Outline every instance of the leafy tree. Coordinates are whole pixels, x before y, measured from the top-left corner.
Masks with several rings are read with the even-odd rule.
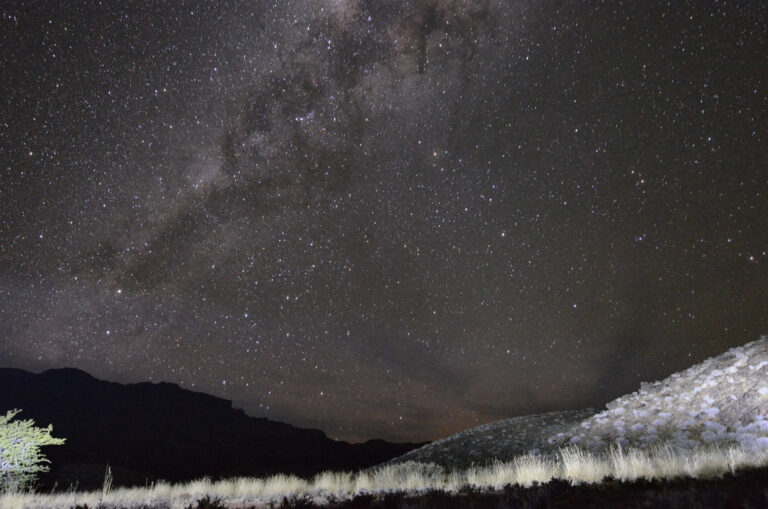
[[[38,473],[48,471],[50,461],[40,452],[40,447],[48,445],[60,445],[64,443],[65,439],[51,437],[52,428],[51,424],[46,428],[35,427],[32,419],[11,421],[21,410],[14,409],[7,412],[5,416],[0,415],[0,491],[15,491],[29,488],[36,479]]]

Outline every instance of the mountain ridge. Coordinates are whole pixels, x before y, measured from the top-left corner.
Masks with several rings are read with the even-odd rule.
[[[417,444],[397,444],[375,439],[356,444],[333,440],[319,429],[302,428],[261,417],[251,417],[228,400],[201,392],[191,391],[169,382],[143,382],[123,384],[101,380],[77,368],[55,368],[37,374],[17,368],[0,368],[0,413],[16,408],[23,410],[18,418],[33,419],[38,426],[53,425],[53,436],[67,439],[65,445],[45,448],[44,452],[52,463],[52,471],[41,478],[41,488],[53,485],[68,486],[76,482],[82,488],[96,488],[101,485],[106,465],[111,466],[117,484],[142,484],[154,480],[184,481],[205,476],[220,477],[266,475],[280,472],[307,475],[330,469],[354,470],[377,464],[415,448]]]

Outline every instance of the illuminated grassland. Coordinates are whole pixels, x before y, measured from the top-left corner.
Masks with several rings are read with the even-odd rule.
[[[650,480],[655,481],[680,478],[711,479],[746,469],[768,466],[768,451],[756,451],[737,446],[720,445],[692,450],[676,450],[666,446],[658,446],[647,449],[624,449],[615,447],[602,454],[591,453],[575,447],[564,448],[551,458],[527,454],[511,461],[471,467],[465,470],[449,471],[434,464],[409,462],[381,466],[358,472],[326,472],[309,479],[286,475],[278,475],[266,478],[240,478],[218,481],[206,479],[174,485],[161,482],[142,488],[112,488],[106,479],[104,489],[95,492],[35,493],[7,493],[0,496],[0,506],[7,509],[88,507],[92,508],[180,508],[195,507],[199,499],[217,500],[223,508],[268,507],[270,503],[279,505],[283,499],[300,499],[321,505],[333,500],[337,503],[362,495],[384,496],[389,493],[402,493],[413,495],[440,492],[451,493],[496,491],[513,484],[526,487],[558,479],[573,485],[600,483],[607,477],[620,481]]]

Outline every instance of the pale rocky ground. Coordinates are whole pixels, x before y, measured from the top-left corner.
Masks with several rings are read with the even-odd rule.
[[[642,448],[661,444],[676,448],[689,449],[708,444],[736,444],[758,451],[768,451],[768,335],[760,339],[732,349],[660,381],[642,384],[639,390],[608,403],[605,410],[597,413],[593,410],[558,412],[507,419],[480,426],[439,440],[391,461],[400,462],[409,460],[434,463],[453,468],[486,463],[495,460],[506,461],[525,453],[554,454],[561,446],[576,445],[597,452],[617,445]]]
[[[768,335],[760,339],[728,351],[660,381],[642,385],[639,390],[608,403],[605,410],[583,421],[577,426],[551,437],[555,444],[573,443],[593,449],[602,449],[611,443],[639,447],[660,442],[674,447],[689,448],[711,443],[734,443],[758,450],[768,450]]]

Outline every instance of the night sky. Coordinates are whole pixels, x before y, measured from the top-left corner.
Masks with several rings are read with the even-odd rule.
[[[0,366],[39,370],[73,366],[113,382],[165,381],[230,399],[248,414],[321,429],[339,439],[429,440],[489,421],[525,414],[602,405],[610,399],[768,332],[768,2],[468,1],[293,0],[269,2],[2,2],[0,19]]]

